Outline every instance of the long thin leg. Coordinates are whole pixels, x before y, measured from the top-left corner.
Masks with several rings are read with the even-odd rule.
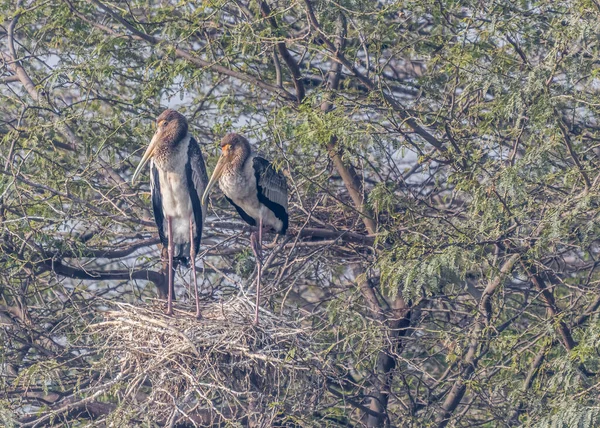
[[[166,315],[173,315],[172,305],[172,301],[174,289],[173,278],[173,265],[174,251],[172,229],[172,218],[167,215],[168,249],[169,266],[168,281],[168,298]]]
[[[259,219],[258,239],[258,246],[259,254],[261,261],[261,265],[262,263],[262,230],[263,232],[262,218]]]
[[[195,292],[196,314],[197,320],[202,318],[200,309],[198,289],[197,282],[197,275],[195,262],[196,256],[196,250],[195,248],[193,227],[194,225],[192,217],[190,217],[190,262],[192,266],[193,282]]]
[[[259,325],[259,310],[261,290],[262,263],[262,250],[261,246],[262,236],[262,217],[259,220],[258,239],[255,243],[256,248],[253,247],[257,262],[257,282],[256,295],[255,316],[254,325]]]

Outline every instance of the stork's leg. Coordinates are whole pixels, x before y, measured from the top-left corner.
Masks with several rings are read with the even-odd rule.
[[[262,217],[259,221],[259,225],[258,232],[253,233],[251,236],[252,249],[255,255],[257,262],[257,278],[256,299],[255,316],[254,325],[258,325],[259,321],[259,310],[261,290],[262,263]]]
[[[190,217],[190,261],[192,266],[193,282],[194,289],[195,293],[196,313],[196,319],[201,319],[202,318],[200,309],[198,289],[197,282],[197,275],[195,262],[196,256],[196,251],[194,243],[194,234],[193,227],[194,225],[192,217]]]
[[[172,301],[174,289],[173,278],[173,266],[174,250],[172,230],[172,217],[168,216],[167,217],[168,246],[169,271],[168,274],[168,298],[166,315],[173,315],[172,305]]]

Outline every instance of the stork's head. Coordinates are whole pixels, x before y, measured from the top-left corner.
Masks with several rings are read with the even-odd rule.
[[[251,152],[250,145],[246,138],[236,133],[229,133],[221,140],[220,145],[222,152],[204,193],[202,200],[202,204],[205,205],[210,190],[219,179],[223,173],[227,165],[234,166],[241,166]]]
[[[222,152],[221,158],[230,159],[234,157],[239,156],[248,155],[250,151],[250,146],[248,140],[244,137],[238,134],[234,133],[229,133],[221,140],[220,145]]]
[[[152,157],[158,148],[175,148],[184,138],[187,134],[188,130],[188,124],[185,117],[175,110],[167,109],[156,118],[156,131],[137,168],[132,178],[133,183],[145,165]]]

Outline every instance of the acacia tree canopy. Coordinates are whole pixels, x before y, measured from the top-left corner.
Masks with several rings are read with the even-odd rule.
[[[162,1],[2,0],[0,11],[0,419],[5,426],[116,424],[199,426],[229,421],[258,426],[571,426],[600,424],[598,255],[600,174],[599,71],[600,4],[593,0],[513,2],[491,1],[252,0]],[[150,207],[147,179],[132,186],[130,178],[152,134],[152,121],[168,106],[186,115],[211,171],[219,154],[217,143],[226,132],[241,132],[287,176],[290,198],[289,235],[265,245],[265,327],[254,330],[239,318],[256,275],[247,228],[218,191],[213,193],[200,256],[204,303],[234,322],[218,342],[185,313],[189,281],[182,267],[176,277],[180,321],[158,317],[153,298],[165,295],[166,282]],[[214,371],[199,369],[202,352],[214,353]],[[157,334],[131,336],[124,324]],[[174,351],[162,360],[156,350]]]

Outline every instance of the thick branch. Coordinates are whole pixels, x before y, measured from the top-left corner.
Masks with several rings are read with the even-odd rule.
[[[527,272],[530,274],[532,283],[541,294],[546,304],[548,314],[551,318],[555,319],[560,312],[556,304],[552,293],[545,285],[545,283],[539,275],[533,274],[532,275],[528,268]],[[554,323],[562,340],[563,345],[567,351],[570,351],[577,345],[573,338],[570,330],[564,321],[560,320],[558,324]]]
[[[586,189],[590,189],[591,185],[590,180],[585,171],[574,148],[570,137],[569,132],[565,124],[562,120],[562,117],[558,111],[555,112],[558,116],[558,124],[564,139],[565,144],[568,151],[570,155],[581,175],[585,183]]]
[[[527,393],[539,371],[539,368],[544,360],[545,356],[548,351],[547,346],[541,346],[543,347],[539,350],[530,366],[527,376],[523,382],[521,390],[522,390],[523,394]],[[525,409],[526,404],[522,399],[519,404],[512,414],[509,419],[509,424],[514,426],[518,425],[518,420],[519,416]]]
[[[49,270],[61,276],[77,279],[102,281],[113,280],[147,280],[152,282],[157,286],[159,297],[166,297],[168,293],[168,287],[166,283],[166,279],[163,273],[151,270],[144,269],[131,271],[127,270],[101,271],[86,270],[78,269],[65,265],[60,261],[55,261],[49,260],[44,263],[46,270]]]
[[[160,243],[160,239],[157,237],[155,238],[138,241],[124,248],[116,249],[85,249],[78,253],[68,252],[63,252],[59,255],[64,258],[77,258],[81,257],[92,258],[101,258],[116,259],[126,257],[130,255],[139,249],[149,247]]]
[[[376,233],[377,227],[372,215],[364,204],[365,198],[364,191],[359,178],[351,164],[346,165],[342,158],[342,149],[338,146],[339,141],[336,135],[332,135],[327,144],[329,155],[336,169],[340,175],[350,195],[357,210],[361,213],[362,219],[368,232],[372,234]],[[334,92],[338,89],[342,67],[340,63],[333,61],[328,74],[326,84],[327,89],[330,91],[325,97],[321,107],[322,112],[329,112],[333,107],[333,100]],[[340,14],[338,26],[338,33],[336,37],[336,50],[339,51],[343,50],[345,44],[346,26],[346,20],[344,16]]]
[[[491,302],[491,298],[502,281],[506,276],[513,268],[515,264],[519,258],[519,254],[513,254],[504,264],[501,268],[498,274],[493,281],[490,281],[484,290],[479,304],[480,311],[485,315],[488,322],[489,322],[492,313]]]
[[[483,353],[478,351],[480,344],[485,338],[486,334],[494,335],[489,329],[484,329],[484,320],[480,319],[485,316],[487,322],[491,317],[492,310],[490,298],[498,287],[513,269],[516,262],[519,258],[518,254],[514,254],[503,263],[499,270],[498,274],[493,280],[489,282],[485,289],[480,302],[480,307],[482,310],[482,315],[476,320],[470,335],[468,349],[459,366],[461,370],[457,379],[452,386],[443,403],[441,408],[436,416],[436,423],[438,428],[444,428],[448,423],[452,415],[460,403],[467,389],[467,381],[475,371],[479,359]]]
[[[348,231],[316,228],[303,228],[301,229],[291,229],[287,232],[289,236],[296,236],[309,238],[328,239],[338,239],[343,242],[371,246],[373,246],[375,242],[375,236],[369,235],[364,235]],[[205,221],[205,227],[220,229],[245,231],[246,232],[253,232],[257,230],[257,228],[240,223],[229,222]],[[263,233],[267,234],[272,232],[264,231]]]
[[[21,82],[19,76],[15,75],[13,75],[11,76],[0,77],[0,82],[5,83]]]
[[[380,414],[376,416],[370,413],[367,418],[367,427],[376,427],[383,426],[389,418],[387,412],[389,397],[392,388],[393,372],[396,367],[396,356],[401,352],[402,344],[401,338],[407,334],[411,321],[411,312],[409,307],[400,292],[392,304],[392,315],[388,320],[386,346],[380,350],[377,361],[376,388],[372,393],[373,398],[370,402],[370,410]]]
[[[34,101],[38,102],[40,98],[38,92],[35,87],[35,85],[25,70],[18,60],[14,44],[14,30],[17,24],[21,14],[17,13],[9,25],[7,33],[8,40],[7,41],[10,54],[12,58],[0,52],[4,60],[9,66],[18,78]],[[17,10],[20,6],[20,0],[16,4]]]

